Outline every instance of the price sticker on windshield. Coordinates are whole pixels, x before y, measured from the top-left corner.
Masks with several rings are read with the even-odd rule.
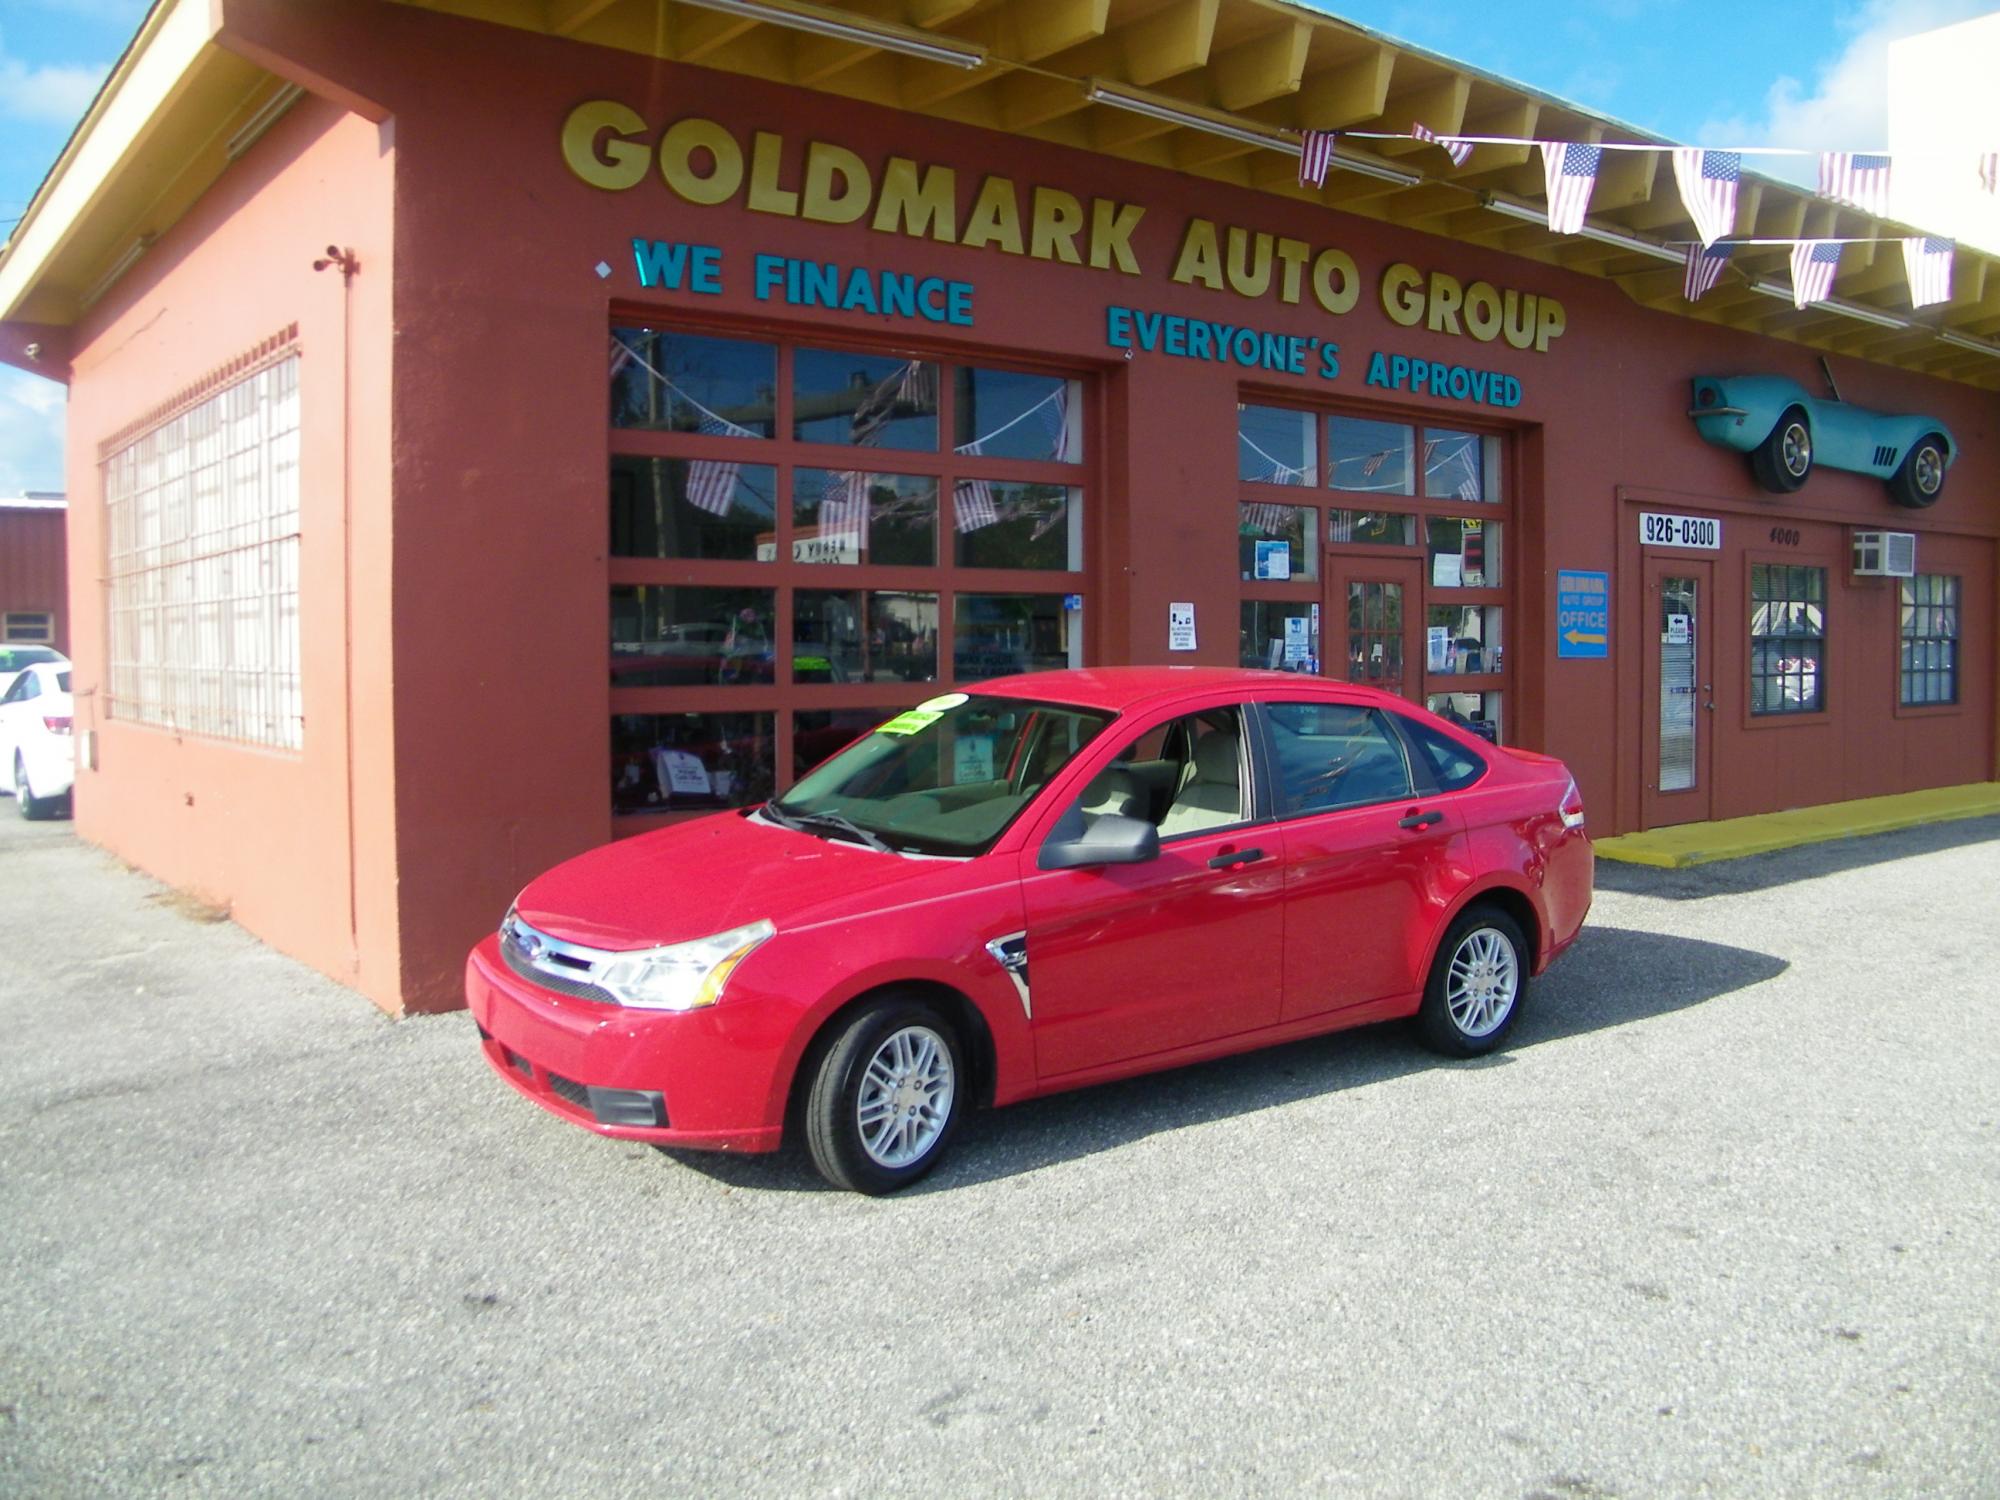
[[[1720,522],[1714,518],[1646,512],[1640,512],[1641,545],[1716,550],[1720,549]]]

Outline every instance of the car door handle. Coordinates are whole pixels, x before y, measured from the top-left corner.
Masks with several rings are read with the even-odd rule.
[[[1425,812],[1413,813],[1399,820],[1398,827],[1404,829],[1416,829],[1426,827],[1443,821],[1443,812],[1435,810]]]
[[[1209,869],[1223,869],[1238,865],[1260,861],[1265,857],[1263,851],[1257,847],[1219,854],[1208,861]]]

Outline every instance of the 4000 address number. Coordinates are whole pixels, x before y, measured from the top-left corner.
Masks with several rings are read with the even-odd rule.
[[[1720,522],[1714,518],[1642,512],[1640,516],[1642,545],[1720,550]]]

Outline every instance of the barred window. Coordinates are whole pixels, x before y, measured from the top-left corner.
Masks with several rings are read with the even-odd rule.
[[[1954,704],[1958,701],[1957,682],[1960,580],[1952,575],[1917,575],[1901,582],[1901,704],[1906,706]]]
[[[1824,709],[1824,611],[1826,575],[1825,568],[1758,563],[1751,567],[1751,710],[1754,715],[1820,712]]]
[[[295,354],[238,380],[108,455],[103,464],[107,516],[110,649],[109,716],[200,735],[296,749],[302,744],[298,610],[299,543],[298,358]]]
[[[50,643],[54,638],[54,618],[51,612],[10,612],[5,613],[4,620],[0,620],[0,641],[19,643]]]

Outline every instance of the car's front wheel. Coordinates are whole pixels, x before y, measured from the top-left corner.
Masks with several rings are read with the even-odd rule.
[[[1460,914],[1449,927],[1435,958],[1418,1015],[1419,1030],[1431,1047],[1450,1056],[1469,1057],[1491,1052],[1502,1043],[1516,1020],[1528,980],[1527,946],[1517,922],[1495,907],[1475,906]]]
[[[1750,461],[1754,476],[1762,487],[1771,493],[1788,494],[1798,491],[1809,477],[1813,462],[1812,433],[1803,410],[1794,407],[1787,410],[1764,441],[1750,453]]]
[[[40,820],[52,817],[60,799],[55,797],[38,797],[32,791],[23,757],[17,752],[14,761],[13,772],[14,794],[19,813],[25,820]]]
[[[1937,436],[1927,436],[1911,448],[1897,471],[1886,483],[1894,503],[1910,508],[1926,508],[1938,499],[1944,486],[1947,457],[1942,441]]]
[[[819,1060],[804,1106],[804,1137],[813,1165],[831,1185],[872,1195],[891,1193],[917,1180],[938,1163],[963,1113],[967,1081],[963,1048],[953,1026],[929,1006],[910,998],[885,996],[863,1006],[846,1019]]]

